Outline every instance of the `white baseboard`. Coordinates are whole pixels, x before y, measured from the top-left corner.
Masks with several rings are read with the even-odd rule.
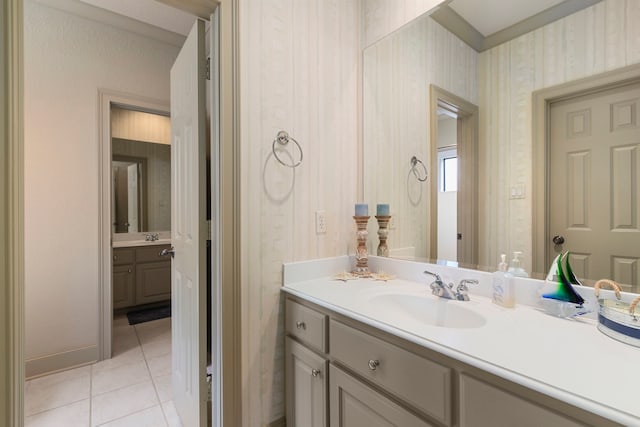
[[[98,360],[98,349],[96,345],[87,347],[27,360],[25,363],[25,375],[26,379],[30,379],[41,376],[89,364],[94,363]]]

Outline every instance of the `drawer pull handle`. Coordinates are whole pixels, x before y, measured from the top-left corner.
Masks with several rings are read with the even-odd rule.
[[[375,371],[380,364],[381,363],[377,360],[369,360],[368,365],[370,370]]]
[[[297,321],[296,323],[296,327],[297,329],[301,329],[306,330],[306,326],[305,322]]]
[[[313,377],[317,377],[319,376],[321,372],[320,371],[316,369],[312,369],[311,374]]]

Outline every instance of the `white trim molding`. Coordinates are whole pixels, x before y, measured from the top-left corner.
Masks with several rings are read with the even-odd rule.
[[[0,425],[18,427],[23,426],[24,362],[24,196],[23,115],[23,9],[22,0],[5,0],[0,5],[0,221]]]
[[[97,362],[98,348],[96,345],[87,347],[40,357],[25,361],[25,373],[26,379],[30,379],[66,370],[73,368],[91,364]]]

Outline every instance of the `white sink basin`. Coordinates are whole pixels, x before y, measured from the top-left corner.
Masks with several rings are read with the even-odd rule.
[[[400,317],[406,320],[413,321],[432,326],[447,328],[478,328],[486,325],[486,319],[481,315],[464,307],[465,302],[455,301],[434,297],[430,295],[421,295],[390,293],[371,296],[368,300],[372,307],[383,316],[392,316],[396,318]]]

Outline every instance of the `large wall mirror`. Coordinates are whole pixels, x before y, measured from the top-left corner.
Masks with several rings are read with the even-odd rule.
[[[170,118],[166,115],[133,110],[123,106],[112,106],[111,113],[112,191],[111,195],[112,233],[137,233],[169,231],[171,226],[171,157],[170,134]]]
[[[627,70],[640,62],[640,48],[632,21],[640,18],[640,9],[626,0],[591,0],[581,3],[565,1],[536,2],[524,1],[521,7],[508,0],[492,2],[500,10],[492,12],[484,2],[481,10],[473,10],[474,0],[451,0],[430,15],[422,15],[363,50],[363,200],[369,204],[390,203],[392,218],[388,242],[391,256],[453,263],[494,272],[503,252],[511,260],[515,251],[520,252],[524,268],[534,277],[543,278],[557,252],[572,251],[572,265],[586,285],[604,277],[614,278],[629,291],[640,291],[640,119],[640,95],[632,97],[633,82],[614,95],[600,123],[584,112],[588,108],[581,105],[558,111],[572,120],[535,120],[534,96],[620,70]],[[460,118],[435,103],[432,95],[434,86],[479,108],[476,168],[463,164],[459,145]],[[454,181],[473,180],[477,197],[477,258],[460,258],[466,235],[460,233],[461,204]],[[605,251],[597,237],[583,242],[574,229],[593,227],[585,219],[607,214],[591,209],[609,203],[614,219],[601,221],[611,234],[626,235],[626,250],[615,244]],[[560,135],[570,135],[573,148],[565,149],[561,178],[550,184],[549,150],[542,152],[538,144],[551,144],[545,135],[553,129]],[[619,144],[602,151],[612,155],[588,155],[579,137],[591,125],[623,134]],[[560,220],[566,227],[558,232],[546,217],[559,210],[560,200],[567,209]],[[596,192],[603,177],[591,173],[613,163],[609,184]],[[375,253],[377,224],[369,221],[370,253]],[[543,115],[567,101],[548,98],[542,110]],[[415,168],[425,164],[429,178],[424,182],[416,178],[425,171]],[[512,22],[500,22],[510,9],[515,11]],[[550,187],[569,197],[557,199]],[[564,233],[565,242],[552,238]]]

